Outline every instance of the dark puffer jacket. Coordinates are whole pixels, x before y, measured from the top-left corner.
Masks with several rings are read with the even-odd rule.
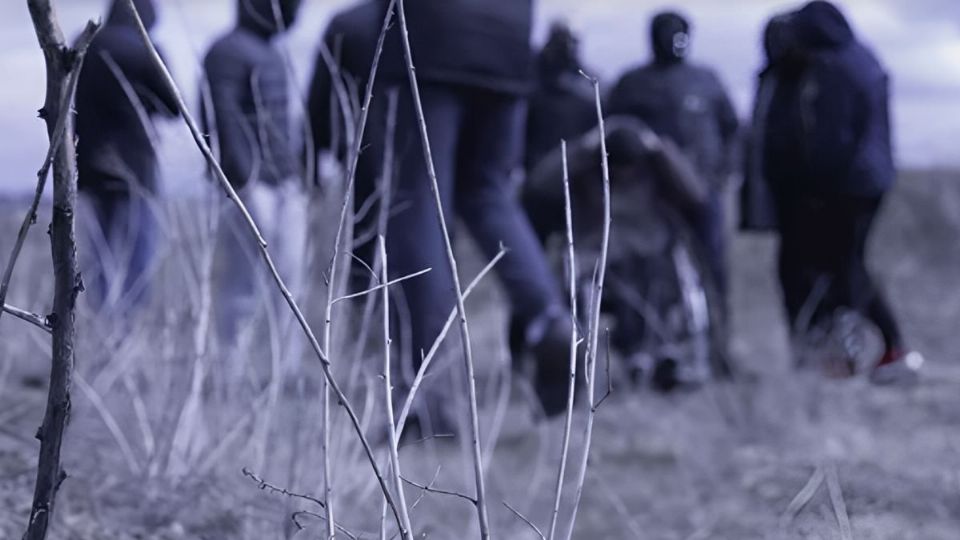
[[[818,188],[825,191],[864,196],[878,195],[889,189],[894,182],[895,172],[892,150],[889,108],[889,82],[887,74],[873,53],[856,39],[852,30],[841,12],[829,2],[817,1],[808,4],[798,12],[794,20],[800,41],[812,54],[810,100],[804,104],[809,107],[811,124],[805,134],[811,178]]]
[[[151,119],[156,116],[173,116],[177,108],[175,98],[158,71],[154,67],[124,0],[116,0],[113,5],[105,24],[90,46],[79,80],[76,94],[79,186],[83,191],[121,194],[142,189],[151,192],[156,189],[156,155],[151,139]],[[146,27],[150,29],[157,22],[152,0],[136,0],[135,4]]]
[[[532,0],[407,0],[404,2],[414,62],[419,79],[423,82],[448,83],[512,94],[524,94],[530,91],[532,84],[532,54],[530,44],[533,11]],[[394,79],[406,77],[402,49],[398,38],[400,32],[392,32],[391,44],[385,53],[385,72]]]
[[[738,130],[737,116],[724,88],[712,70],[684,62],[667,64],[652,63],[632,70],[623,75],[610,95],[606,110],[609,115],[627,115],[640,119],[658,135],[670,138],[692,161],[701,175],[713,185],[718,185],[732,167],[733,151]]]
[[[298,174],[298,152],[294,151],[290,138],[288,83],[283,56],[271,45],[271,39],[280,31],[271,10],[271,0],[239,0],[238,26],[214,43],[206,56],[204,63],[223,170],[234,187],[241,188],[253,180],[273,185]],[[285,0],[281,2],[284,27],[292,23],[299,3],[295,0]]]

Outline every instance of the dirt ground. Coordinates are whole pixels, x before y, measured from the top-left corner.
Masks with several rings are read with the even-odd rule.
[[[589,471],[573,539],[732,540],[773,539],[952,540],[960,537],[960,186],[960,174],[929,172],[906,175],[886,206],[871,245],[871,265],[887,288],[910,341],[928,359],[921,383],[911,388],[875,388],[862,379],[838,381],[792,371],[773,270],[776,240],[760,235],[738,235],[732,252],[733,351],[749,377],[683,394],[663,396],[619,386],[599,411]],[[323,528],[318,518],[301,513],[299,534],[289,516],[297,508],[323,514],[320,509],[272,492],[242,474],[244,466],[273,484],[319,496],[320,469],[314,397],[315,374],[264,400],[245,383],[217,385],[223,364],[211,361],[196,410],[181,403],[191,367],[185,318],[192,311],[176,307],[183,294],[171,279],[166,309],[135,320],[124,336],[87,332],[77,360],[91,391],[74,389],[74,412],[65,447],[66,479],[58,501],[52,539],[152,539],[319,538]],[[479,363],[483,363],[482,398],[485,447],[491,520],[496,538],[530,539],[538,537],[501,502],[507,503],[543,529],[549,524],[561,432],[560,422],[533,424],[523,398],[523,385],[510,379],[504,355],[498,290],[487,286],[471,301]],[[29,512],[38,443],[33,437],[42,415],[48,347],[43,334],[5,315],[0,321],[0,539],[20,537]],[[377,538],[382,506],[369,472],[341,417],[334,434],[333,468],[338,518],[350,537]],[[405,478],[440,489],[472,492],[472,472],[458,443],[440,440],[408,445],[400,451]],[[470,502],[407,486],[417,538],[455,539],[478,536]],[[15,278],[10,304],[42,311],[49,302],[51,280],[41,218]],[[8,254],[25,202],[8,202],[1,206],[0,253]],[[787,511],[806,483],[826,479],[799,512]],[[355,391],[349,397],[367,410],[376,405],[371,392]],[[560,531],[569,524],[570,500],[561,507]],[[578,461],[582,445],[578,438],[571,449]],[[112,379],[106,368],[125,365]]]

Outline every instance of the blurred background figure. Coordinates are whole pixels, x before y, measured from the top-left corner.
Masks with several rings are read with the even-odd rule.
[[[650,28],[653,59],[646,65],[627,71],[615,85],[605,111],[609,115],[627,115],[640,119],[658,135],[671,140],[689,157],[709,189],[709,197],[703,208],[691,217],[710,263],[716,285],[723,292],[726,288],[726,253],[724,197],[727,180],[732,173],[738,128],[737,116],[724,87],[712,69],[691,64],[687,60],[691,44],[691,28],[688,20],[676,12],[663,12],[653,17]]]
[[[858,41],[843,14],[830,2],[811,1],[791,17],[790,22],[800,53],[787,55],[770,105],[764,143],[764,175],[770,183],[777,201],[781,238],[780,271],[788,317],[796,327],[804,311],[814,307],[810,325],[829,324],[838,307],[861,312],[881,331],[886,351],[873,367],[871,377],[876,384],[913,380],[923,359],[906,348],[896,319],[866,268],[865,248],[874,220],[884,198],[894,184],[896,172],[892,151],[889,111],[889,77],[871,51]],[[825,284],[826,292],[818,299],[814,291]]]
[[[323,34],[321,48],[316,58],[308,94],[308,109],[310,126],[314,139],[314,155],[319,157],[321,176],[346,172],[351,150],[348,135],[355,130],[378,40],[387,5],[386,0],[365,0],[334,15]],[[385,86],[382,82],[374,87],[376,94],[372,101],[355,178],[354,205],[354,253],[370,268],[375,268],[376,235],[382,200],[386,194],[380,193],[378,182],[382,173],[386,129],[387,103]],[[364,268],[351,273],[350,289],[356,291],[366,289],[370,278],[369,271]],[[339,210],[340,199],[330,190],[329,196],[338,200],[332,202]],[[343,96],[338,96],[337,85],[347,93]],[[337,70],[337,79],[332,75],[331,70]],[[332,162],[340,167],[327,167]]]
[[[293,291],[297,290],[297,271],[304,246],[305,212],[300,191],[298,155],[291,138],[286,62],[272,41],[295,21],[300,0],[238,0],[237,24],[231,31],[214,42],[204,60],[213,125],[207,126],[218,143],[223,170],[259,225],[280,270]],[[222,343],[233,343],[240,326],[255,313],[266,278],[257,248],[244,223],[242,215],[229,201],[224,200],[220,218],[216,275],[218,296],[217,307],[218,330]]]
[[[537,362],[536,388],[547,415],[561,414],[566,402],[568,345],[570,328],[569,316],[560,288],[547,263],[544,252],[511,186],[511,172],[521,165],[526,111],[525,95],[531,90],[533,61],[530,41],[533,11],[532,0],[422,0],[406,4],[410,38],[443,207],[452,228],[455,216],[461,218],[487,258],[495,256],[503,244],[509,251],[496,267],[513,313],[523,321],[525,341]],[[412,320],[412,358],[421,359],[421,352],[429,349],[455,304],[454,287],[421,144],[400,44],[395,41],[387,52],[385,69],[405,90],[400,99],[397,140],[411,142],[401,157],[395,205],[397,212],[392,215],[387,243],[392,277],[399,277],[432,267],[432,273],[402,283]],[[430,408],[442,408],[443,397],[428,398]]]
[[[149,272],[155,251],[156,223],[156,196],[159,185],[153,120],[158,117],[173,117],[177,110],[175,98],[154,66],[142,41],[132,13],[124,0],[115,0],[104,25],[91,44],[78,83],[76,98],[76,119],[79,190],[92,212],[92,219],[84,220],[88,225],[93,259],[84,273],[91,288],[91,298],[97,308],[108,307],[122,313],[139,304],[145,299],[149,288]],[[155,26],[157,16],[152,0],[136,0],[134,3],[148,31]]]

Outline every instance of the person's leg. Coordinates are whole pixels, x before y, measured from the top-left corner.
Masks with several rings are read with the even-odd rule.
[[[398,169],[386,239],[389,271],[392,280],[430,268],[430,273],[403,282],[399,287],[405,298],[410,316],[410,344],[404,344],[410,351],[414,366],[419,366],[421,357],[430,348],[443,326],[456,298],[444,241],[421,141],[420,131],[409,90],[400,95],[397,123]],[[452,228],[454,170],[455,156],[462,113],[460,90],[453,87],[427,84],[420,88],[425,120],[442,203],[448,226]]]
[[[722,297],[726,297],[727,281],[725,213],[723,192],[719,190],[713,190],[709,195],[707,203],[695,216],[693,225],[695,233],[702,245],[716,286]]]
[[[536,335],[542,317],[563,315],[566,311],[561,289],[548,264],[543,248],[510,185],[511,172],[520,164],[523,144],[523,126],[525,119],[525,104],[520,98],[488,92],[473,91],[466,111],[466,117],[461,127],[459,151],[457,161],[456,208],[487,258],[495,256],[502,246],[509,250],[496,268],[510,302],[513,313]]]
[[[525,103],[519,98],[490,92],[472,91],[464,108],[465,118],[460,127],[460,141],[457,158],[456,208],[486,256],[493,257],[503,245],[508,251],[496,268],[510,302],[512,314],[525,329],[526,342],[537,361],[536,388],[542,407],[549,417],[563,412],[569,386],[568,365],[571,324],[560,287],[548,264],[544,251],[510,185],[511,171],[520,164],[525,116]]]
[[[156,247],[156,236],[157,222],[153,206],[156,202],[148,199],[148,195],[137,195],[131,194],[122,215],[124,223],[120,226],[125,232],[126,244],[119,249],[127,261],[123,278],[124,282],[121,299],[122,304],[127,308],[133,310],[142,305],[149,297],[149,273]]]

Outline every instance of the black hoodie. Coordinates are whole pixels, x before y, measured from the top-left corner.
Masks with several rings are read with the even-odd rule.
[[[91,44],[78,83],[76,99],[77,119],[79,188],[89,192],[128,193],[137,186],[148,191],[156,189],[156,156],[151,140],[151,118],[158,115],[172,116],[177,109],[175,98],[151,60],[124,0],[116,0],[113,4],[106,23]],[[152,0],[135,0],[135,5],[146,27],[151,29],[157,20]]]
[[[234,187],[242,188],[252,180],[274,185],[294,176],[297,170],[297,154],[291,146],[288,110],[288,80],[283,57],[270,42],[281,30],[272,9],[272,0],[238,0],[238,22],[235,28],[215,42],[206,55],[204,63],[223,170]],[[281,5],[282,28],[293,23],[299,4],[299,0],[282,0]]]
[[[801,161],[802,183],[791,188],[824,194],[836,193],[859,196],[877,196],[889,189],[894,181],[896,172],[893,158],[889,109],[889,81],[886,72],[873,53],[859,42],[846,19],[837,7],[828,2],[817,0],[806,5],[792,17],[792,23],[795,34],[807,57],[808,65],[791,102],[783,104],[782,110],[801,110],[799,145],[781,148],[779,157],[783,160],[768,165],[775,169],[796,169],[796,163]],[[784,176],[796,178],[796,174],[774,174],[770,177]],[[803,153],[792,157],[798,150]]]

